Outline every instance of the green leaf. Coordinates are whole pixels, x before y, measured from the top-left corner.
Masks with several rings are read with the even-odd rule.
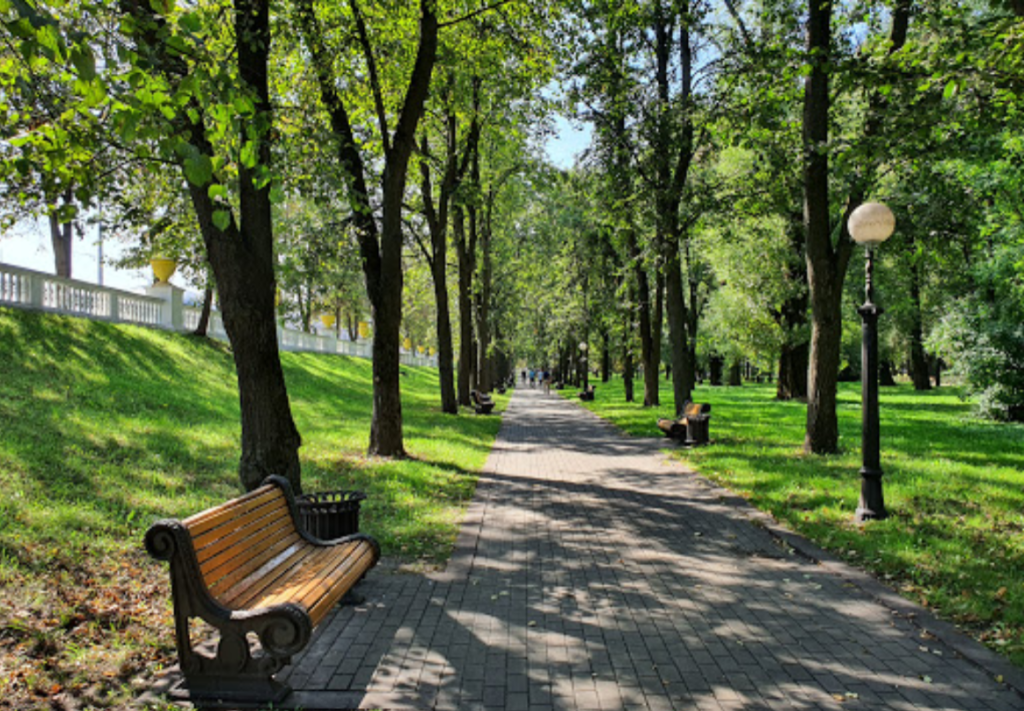
[[[943,95],[943,99],[947,100],[953,97],[956,93],[958,89],[958,82],[955,80],[950,80],[946,85],[944,89]]]
[[[227,194],[227,189],[224,185],[217,183],[210,185],[208,189],[208,195],[211,199],[226,198]]]
[[[213,176],[212,164],[208,156],[200,154],[187,157],[184,164],[186,176],[191,184],[201,187],[210,182]]]
[[[78,45],[71,50],[70,57],[71,62],[74,66],[80,78],[87,82],[92,80],[96,75],[96,67],[94,55],[88,45]]]
[[[240,159],[242,164],[247,168],[251,168],[255,166],[258,159],[258,155],[255,141],[247,141],[242,147]]]
[[[226,210],[215,210],[212,216],[212,220],[215,226],[222,232],[226,230],[230,223],[231,219],[231,213]]]
[[[194,12],[190,12],[183,15],[179,18],[178,23],[181,28],[188,32],[197,33],[202,29],[202,21],[198,14]]]
[[[243,95],[239,95],[234,98],[233,103],[235,109],[238,114],[242,116],[251,115],[254,111],[254,104],[250,97]]]

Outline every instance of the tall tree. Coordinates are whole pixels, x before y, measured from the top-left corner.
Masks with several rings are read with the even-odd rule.
[[[242,450],[240,476],[244,487],[251,491],[270,473],[286,476],[296,490],[301,491],[300,467],[297,453],[301,440],[292,418],[278,350],[274,301],[276,288],[271,199],[273,176],[271,169],[272,114],[268,71],[271,42],[269,3],[259,0],[235,0],[232,47],[237,73],[222,70],[219,76],[230,88],[221,102],[208,107],[200,98],[205,90],[179,48],[183,41],[202,41],[190,32],[203,26],[195,15],[174,24],[142,0],[121,0],[122,11],[129,17],[138,66],[149,68],[179,92],[173,96],[181,111],[167,118],[178,140],[175,145],[216,280],[224,325],[230,340],[237,371],[242,419]],[[236,107],[245,121],[227,121],[240,131],[235,137],[238,154],[225,156],[215,145],[212,136],[224,136],[225,124],[208,125],[208,117],[226,105]],[[237,217],[229,202],[225,175],[216,168],[228,164],[237,166]],[[123,130],[133,129],[133,114],[118,115]],[[152,94],[139,92],[136,106],[143,106]],[[185,37],[176,34],[175,24]]]
[[[414,34],[416,50],[406,79],[394,81],[405,86],[397,103],[387,91],[383,78],[394,75],[396,67],[384,67],[386,74],[381,71],[375,37],[358,0],[349,0],[346,11],[334,4],[319,9],[329,20],[322,21],[313,0],[294,0],[299,28],[308,52],[333,137],[337,161],[346,179],[348,197],[358,235],[366,284],[374,320],[373,363],[373,412],[368,453],[385,456],[404,456],[399,360],[403,273],[402,268],[402,213],[409,161],[415,147],[417,126],[422,116],[437,55],[439,23],[434,0],[420,0],[415,21],[406,13],[378,13],[379,22],[416,23],[414,33],[396,23],[379,35],[379,42],[388,42],[388,34]],[[368,111],[376,117],[376,137],[382,152],[383,168],[379,176],[381,218],[378,225],[370,183],[376,158],[357,134],[351,118],[357,91],[343,91],[348,84],[337,59],[350,35],[354,37],[361,56],[354,60],[368,82],[372,104]]]
[[[454,354],[448,294],[447,269],[449,211],[454,196],[466,173],[475,151],[476,140],[471,133],[478,130],[475,121],[471,121],[469,140],[459,141],[459,119],[455,102],[456,76],[453,69],[448,69],[443,87],[438,94],[441,115],[442,153],[432,151],[426,130],[420,140],[420,158],[422,210],[430,232],[430,247],[422,246],[431,271],[436,305],[436,326],[442,411],[453,415],[458,412],[453,368]],[[436,199],[434,193],[434,173],[436,169],[441,178]],[[459,149],[463,143],[473,145],[474,152],[469,151],[469,146]]]
[[[842,287],[854,245],[846,227],[848,215],[865,200],[873,181],[872,166],[858,174],[851,182],[842,220],[833,235],[829,186],[830,76],[835,70],[832,43],[832,2],[811,2],[807,28],[807,61],[809,68],[805,81],[803,135],[806,253],[812,320],[808,390],[807,424],[804,451],[822,454],[837,452],[839,435],[836,403],[842,324]],[[882,130],[882,114],[887,102],[883,85],[867,86],[867,115],[862,132],[862,139],[876,141]],[[888,55],[898,52],[906,42],[910,11],[910,0],[898,0],[893,12]]]

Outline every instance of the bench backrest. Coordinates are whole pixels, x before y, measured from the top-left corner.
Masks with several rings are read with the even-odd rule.
[[[264,567],[273,567],[273,562],[302,540],[296,528],[286,496],[280,487],[270,484],[266,484],[240,497],[186,519],[182,522],[191,535],[204,582],[212,595],[219,599],[222,592],[235,588],[249,577],[258,578]]]

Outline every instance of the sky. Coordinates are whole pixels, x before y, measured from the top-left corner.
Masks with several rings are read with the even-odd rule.
[[[85,238],[75,238],[72,250],[72,277],[77,280],[140,293],[153,282],[148,270],[141,269],[123,270],[117,269],[105,262],[120,255],[122,245],[116,241],[106,240],[103,245],[104,263],[100,274],[98,255],[98,227],[92,224],[86,226]],[[47,223],[40,221],[36,224],[24,223],[0,238],[0,262],[49,274],[54,274],[54,260]],[[591,133],[588,127],[578,128],[561,116],[554,120],[555,133],[546,140],[545,149],[550,161],[560,168],[572,168],[577,156],[589,145]]]

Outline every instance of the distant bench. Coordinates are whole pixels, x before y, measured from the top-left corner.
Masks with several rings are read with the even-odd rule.
[[[666,436],[681,441],[688,446],[697,446],[709,443],[709,425],[711,405],[707,403],[695,403],[688,400],[684,406],[682,417],[676,420],[666,419],[658,419],[658,426]]]
[[[595,394],[595,387],[592,385],[588,385],[585,390],[579,392],[578,396],[581,401],[593,401]]]
[[[154,558],[169,561],[178,655],[190,700],[279,703],[291,690],[272,677],[308,644],[312,631],[344,595],[379,561],[380,548],[371,537],[359,533],[330,541],[316,539],[296,526],[296,505],[288,480],[272,475],[256,490],[180,521],[173,519],[158,521],[146,532],[145,547]],[[194,651],[190,639],[190,619],[199,617],[217,629],[220,635],[215,658]],[[250,650],[249,634],[256,634],[262,650],[254,656]]]
[[[470,395],[476,414],[489,414],[494,409],[495,405],[489,394],[484,393],[482,394],[475,390],[471,390]]]

